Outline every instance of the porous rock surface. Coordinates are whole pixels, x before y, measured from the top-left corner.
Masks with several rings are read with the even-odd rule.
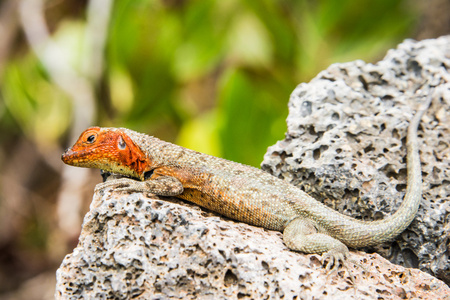
[[[291,182],[342,213],[367,220],[380,219],[396,210],[403,198],[405,189],[405,132],[411,118],[432,87],[436,87],[434,100],[422,122],[420,136],[422,165],[424,177],[424,199],[417,217],[409,228],[392,243],[373,249],[402,266],[393,264],[376,254],[368,254],[352,250],[350,259],[362,265],[348,263],[349,268],[356,280],[353,285],[345,269],[328,275],[317,255],[307,255],[291,251],[284,246],[280,233],[228,220],[184,202],[168,198],[160,199],[140,194],[96,193],[89,212],[85,217],[78,245],[64,260],[57,272],[56,299],[450,299],[450,288],[436,277],[449,281],[449,132],[450,97],[449,93],[450,37],[418,42],[406,41],[377,64],[366,64],[360,61],[332,65],[309,83],[299,85],[292,94],[286,139],[271,147],[262,165],[264,169]],[[435,275],[434,277],[418,269],[405,267],[417,267]]]
[[[417,216],[410,226],[394,241],[364,251],[376,251],[392,262],[408,267],[418,268],[432,274],[450,284],[450,126],[450,35],[436,39],[420,41],[407,40],[395,49],[389,51],[383,60],[375,64],[367,64],[361,61],[333,65],[321,73],[309,83],[302,83],[293,91],[289,103],[288,129],[284,140],[269,148],[261,168],[288,181],[340,212],[364,220],[378,220],[395,212],[402,202],[406,189],[405,138],[408,125],[416,110],[431,92],[431,87],[436,87],[431,105],[421,123],[419,131],[424,193],[422,202]]]
[[[73,253],[66,256],[57,273],[56,299],[450,299],[450,288],[432,276],[416,269],[408,269],[390,263],[376,254],[352,252],[350,259],[358,261],[367,270],[348,264],[355,278],[355,285],[351,283],[347,272],[341,271],[328,276],[317,255],[305,255],[291,251],[284,246],[280,233],[221,218],[198,207],[175,200],[149,198],[140,193],[125,195],[107,192],[103,196],[97,193],[94,197],[90,211],[85,217],[79,243]]]

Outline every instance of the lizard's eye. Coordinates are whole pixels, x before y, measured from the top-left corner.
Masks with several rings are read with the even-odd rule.
[[[93,134],[89,136],[86,138],[86,140],[88,143],[93,143],[96,139],[96,135]]]

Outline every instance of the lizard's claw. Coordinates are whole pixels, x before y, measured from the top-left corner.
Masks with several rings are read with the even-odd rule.
[[[323,264],[324,266],[328,272],[332,272],[337,271],[339,267],[345,264],[345,261],[347,257],[344,253],[332,250],[331,250],[323,254]]]
[[[356,279],[348,267],[347,260],[349,256],[349,252],[348,248],[344,246],[345,247],[340,247],[334,248],[328,251],[323,254],[323,260],[322,262],[328,274],[327,277],[329,277],[333,272],[338,272],[340,267],[346,270],[350,277],[351,282],[354,284]]]

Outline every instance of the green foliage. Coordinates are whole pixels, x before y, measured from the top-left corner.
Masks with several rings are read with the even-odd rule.
[[[406,1],[395,0],[365,1],[336,0],[332,1],[244,0],[214,1],[210,0],[194,1],[116,0],[112,13],[105,55],[105,93],[99,93],[97,125],[124,126],[162,138],[191,148],[237,161],[258,166],[267,147],[284,136],[289,94],[299,82],[308,80],[332,63],[360,59],[371,61],[382,56],[386,50],[407,37],[412,31],[416,15]],[[38,132],[44,127],[53,131],[49,140],[55,142],[63,134],[70,122],[66,96],[47,79],[45,70],[40,70],[35,57],[25,53],[8,64],[1,87],[8,114],[30,138],[40,143]],[[59,25],[58,35],[60,40],[66,35],[66,40],[82,31],[62,30],[63,24],[78,24],[85,21],[67,19]]]
[[[69,114],[70,108],[66,96],[46,79],[46,74],[42,67],[32,55],[8,66],[5,71],[3,81],[2,94],[6,110],[26,137],[31,140],[36,141],[38,145],[45,147],[51,147],[57,143],[59,138],[64,134],[65,130],[69,125]]]
[[[287,96],[290,90],[278,91],[283,86],[275,82],[270,82],[267,77],[257,78],[256,74],[249,74],[244,70],[236,69],[229,72],[225,77],[221,86],[220,103],[224,116],[222,125],[220,129],[220,135],[223,145],[228,145],[223,147],[223,155],[226,157],[231,157],[236,161],[243,161],[256,166],[260,163],[268,145],[275,143],[277,138],[282,138],[282,134],[286,128],[284,121],[287,113],[287,106],[285,102],[277,100],[283,98],[283,91]],[[264,84],[264,89],[260,86]],[[281,98],[277,97],[277,92]],[[276,131],[271,129],[276,127]]]

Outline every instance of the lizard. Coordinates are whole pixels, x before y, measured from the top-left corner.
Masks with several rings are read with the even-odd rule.
[[[65,151],[60,158],[68,165],[99,169],[126,177],[117,178],[98,184],[95,191],[112,188],[120,192],[147,192],[162,196],[174,196],[188,201],[232,219],[268,229],[283,232],[283,241],[290,250],[323,255],[323,264],[330,271],[344,265],[349,255],[349,248],[357,248],[371,246],[392,240],[409,226],[417,213],[422,197],[422,179],[417,132],[420,121],[431,101],[430,95],[428,100],[421,105],[410,122],[406,135],[407,165],[407,187],[403,202],[395,213],[384,219],[375,221],[362,221],[340,213],[318,201],[297,187],[260,169],[198,152],[125,128],[92,127],[85,130],[73,146]]]

